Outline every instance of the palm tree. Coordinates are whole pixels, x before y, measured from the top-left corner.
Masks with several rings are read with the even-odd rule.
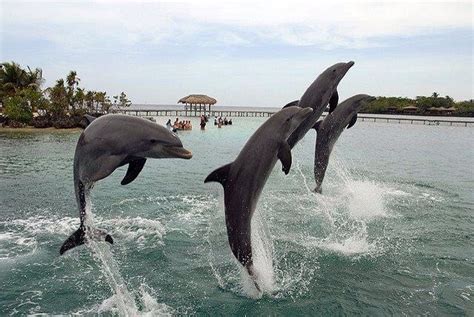
[[[97,114],[99,111],[99,105],[101,105],[101,109],[103,109],[103,106],[106,101],[106,93],[104,92],[94,92],[94,99],[96,103],[96,108],[95,110]]]
[[[66,87],[69,108],[70,108],[72,113],[75,113],[76,109],[75,104],[75,100],[74,96],[76,87],[79,84],[80,78],[77,77],[77,75],[76,71],[70,71],[66,78],[67,88]]]
[[[68,106],[67,92],[64,83],[64,79],[58,79],[55,86],[51,87],[46,90],[49,95],[49,97],[51,104],[51,110],[54,116],[60,116],[64,115],[67,110]]]
[[[32,70],[28,67],[28,71],[22,69],[20,65],[14,62],[6,62],[1,64],[0,73],[0,98],[2,99],[7,96],[12,96],[21,90],[26,88],[30,88],[36,91],[40,89],[41,84],[43,83],[42,70],[39,68]]]
[[[6,96],[13,96],[24,81],[25,72],[20,66],[20,65],[14,62],[9,63],[2,63],[1,66],[0,76],[1,92],[0,92],[2,99]]]
[[[28,70],[28,72],[26,72],[26,80],[25,84],[30,88],[34,89],[35,91],[39,91],[42,84],[43,84],[44,80],[43,76],[42,75],[42,69],[36,67],[33,71],[29,66],[27,66]]]
[[[94,92],[92,91],[87,91],[87,93],[85,95],[85,102],[87,109],[88,112],[91,113],[92,113],[94,106]]]
[[[86,96],[85,89],[81,88],[78,87],[76,92],[74,95],[74,104],[77,105],[79,110],[83,111],[84,107],[84,103],[86,99]]]
[[[446,95],[445,98],[447,100],[447,104],[450,106],[454,104],[454,99],[448,95]]]

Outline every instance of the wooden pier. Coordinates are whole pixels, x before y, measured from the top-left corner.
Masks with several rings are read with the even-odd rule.
[[[218,117],[269,117],[275,113],[270,111],[244,111],[222,110],[214,110],[203,112],[195,109],[191,110],[187,109],[181,110],[166,110],[144,109],[122,109],[120,110],[116,110],[115,113],[120,113],[137,116],[160,116],[183,117],[198,117],[204,114],[211,117],[217,116]]]
[[[174,117],[198,117],[204,114],[211,117],[226,117],[230,118],[241,117],[269,117],[275,113],[274,111],[260,111],[256,110],[248,111],[226,110],[214,110],[203,112],[194,109],[174,110],[170,109],[166,110],[146,109],[120,109],[113,112],[136,116],[151,117],[157,116]],[[450,120],[442,118],[432,117],[419,117],[421,118],[395,116],[391,117],[387,116],[382,116],[362,114],[358,114],[358,120],[362,121],[391,123],[402,123],[426,125],[434,125],[474,127],[474,120],[463,120],[460,118]],[[324,113],[322,117],[327,116]]]

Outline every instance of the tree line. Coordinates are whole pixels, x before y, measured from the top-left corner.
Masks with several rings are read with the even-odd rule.
[[[131,102],[124,92],[110,98],[106,92],[89,90],[79,87],[80,79],[75,71],[70,71],[65,79],[61,78],[57,80],[54,86],[42,89],[44,79],[40,68],[31,69],[30,67],[24,68],[12,61],[2,63],[0,70],[0,100],[3,106],[4,118],[10,126],[32,125],[36,127],[47,127],[68,128],[78,126],[84,114],[99,115],[130,106]]]
[[[455,102],[454,99],[449,96],[441,96],[435,92],[430,96],[418,96],[414,99],[401,97],[378,97],[373,101],[365,105],[361,111],[365,113],[393,113],[406,114],[408,110],[410,113],[424,115],[429,115],[436,114],[445,115],[449,113],[455,116],[474,116],[474,104],[472,98],[471,100]]]
[[[0,124],[6,122],[11,126],[23,126],[28,124],[37,127],[48,127],[67,128],[80,126],[83,114],[99,115],[130,106],[131,102],[124,92],[111,98],[103,91],[86,90],[80,87],[80,79],[75,71],[70,71],[65,78],[58,79],[54,86],[42,89],[44,79],[40,68],[31,69],[28,65],[25,69],[13,61],[2,63],[0,69],[0,101],[3,106],[4,116],[0,116]],[[361,112],[370,113],[407,113],[407,106],[411,113],[423,115],[430,115],[434,113],[443,114],[449,113],[458,116],[474,116],[474,104],[472,100],[456,102],[449,96],[441,96],[435,92],[430,96],[418,96],[414,99],[401,97],[380,97],[364,106]],[[437,112],[438,108],[444,112]]]

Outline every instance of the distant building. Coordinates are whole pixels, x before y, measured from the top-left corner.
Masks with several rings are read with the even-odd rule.
[[[387,113],[397,113],[398,108],[393,106],[387,108]]]
[[[198,94],[192,94],[194,95],[189,95],[186,97],[181,98],[177,103],[181,103],[185,104],[184,108],[191,111],[194,110],[195,112],[199,112],[201,113],[204,109],[204,113],[206,113],[206,107],[208,104],[208,110],[210,113],[211,109],[211,105],[212,105],[216,104],[217,100],[213,98],[206,95]]]
[[[444,107],[432,107],[428,109],[428,113],[432,115],[450,115],[454,113],[456,109],[455,107],[446,108]]]
[[[416,106],[412,105],[413,106],[409,106],[402,108],[402,110],[404,113],[408,113],[411,114],[416,113],[418,112],[418,108]]]

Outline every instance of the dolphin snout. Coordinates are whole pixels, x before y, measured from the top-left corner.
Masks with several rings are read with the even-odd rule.
[[[172,155],[170,156],[176,158],[191,159],[192,157],[192,153],[184,148],[180,146],[164,146],[163,149],[167,154]]]
[[[347,65],[349,68],[353,66],[355,63],[354,61],[349,61],[347,64]]]
[[[304,108],[302,108],[298,114],[300,117],[305,118],[310,115],[313,111],[313,109],[308,107]]]

